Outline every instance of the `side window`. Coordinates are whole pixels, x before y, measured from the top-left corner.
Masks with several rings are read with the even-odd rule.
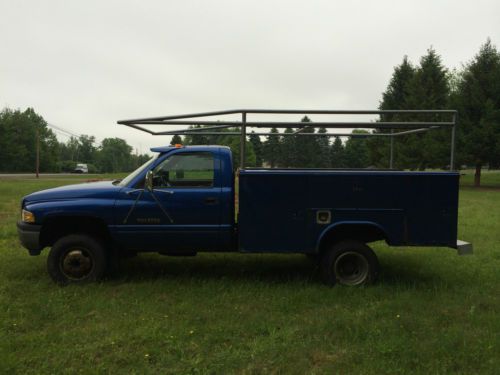
[[[209,152],[199,152],[195,153],[181,153],[172,155],[166,159],[153,170],[153,183],[155,188],[187,187],[191,188],[195,187],[212,187],[214,184],[214,161],[213,154]]]

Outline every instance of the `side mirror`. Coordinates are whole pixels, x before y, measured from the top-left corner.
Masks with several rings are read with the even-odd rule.
[[[144,185],[146,190],[151,191],[153,190],[153,171],[151,170],[149,170],[146,175],[145,179],[145,183]]]

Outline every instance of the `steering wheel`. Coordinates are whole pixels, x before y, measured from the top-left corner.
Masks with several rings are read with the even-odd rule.
[[[169,175],[168,171],[159,170],[155,175],[154,178],[154,186],[163,187],[171,187],[171,185],[169,179]]]

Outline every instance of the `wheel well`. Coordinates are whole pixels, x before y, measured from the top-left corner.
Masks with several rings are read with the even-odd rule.
[[[108,228],[105,222],[97,218],[72,216],[68,217],[64,217],[59,217],[50,219],[45,223],[43,224],[40,236],[40,242],[43,247],[51,246],[59,239],[67,235],[77,233],[90,235],[108,242],[111,238]]]
[[[342,224],[332,228],[326,233],[323,236],[318,247],[318,252],[322,252],[334,243],[345,240],[355,240],[366,243],[382,240],[387,240],[386,234],[377,226],[370,224]]]

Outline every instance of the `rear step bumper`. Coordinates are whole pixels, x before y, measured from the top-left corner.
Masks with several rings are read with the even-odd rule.
[[[469,243],[461,240],[457,240],[456,248],[457,250],[457,254],[460,255],[469,255],[473,254],[473,247],[472,243]]]

